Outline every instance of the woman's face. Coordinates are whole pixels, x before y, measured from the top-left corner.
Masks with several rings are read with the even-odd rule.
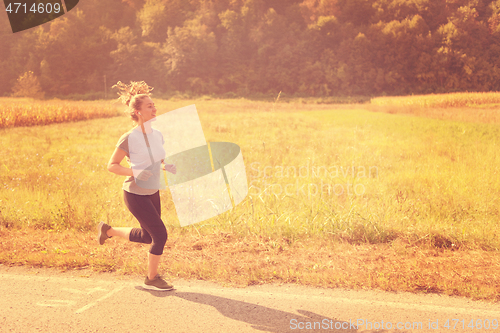
[[[150,97],[146,97],[144,98],[143,98],[140,110],[137,110],[138,113],[140,113],[139,118],[140,120],[142,118],[143,122],[146,122],[156,117],[156,108],[153,102]]]

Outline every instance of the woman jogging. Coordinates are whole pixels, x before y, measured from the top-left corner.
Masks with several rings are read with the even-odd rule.
[[[172,290],[173,286],[161,278],[158,273],[158,269],[163,249],[168,237],[166,228],[161,218],[160,196],[159,196],[161,165],[165,156],[163,136],[159,131],[151,127],[151,123],[156,116],[156,109],[153,102],[149,96],[152,89],[144,82],[131,82],[129,86],[119,82],[113,87],[118,87],[121,101],[128,106],[129,115],[136,125],[133,129],[121,136],[106,168],[116,175],[127,176],[123,184],[124,201],[128,209],[140,223],[141,228],[115,228],[101,222],[98,227],[98,241],[102,246],[107,238],[118,236],[133,242],[151,244],[148,256],[148,271],[144,284],[144,288],[158,290]],[[164,165],[164,169],[175,174],[176,170],[175,165]],[[126,156],[131,168],[127,168],[119,165]]]

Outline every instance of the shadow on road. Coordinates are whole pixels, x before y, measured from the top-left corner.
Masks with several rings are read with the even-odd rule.
[[[331,332],[354,333],[362,332],[365,333],[377,333],[390,332],[385,330],[374,330],[366,331],[357,329],[354,322],[350,323],[345,321],[340,321],[334,318],[325,317],[312,312],[301,310],[297,310],[298,314],[278,310],[256,304],[231,299],[207,294],[188,292],[171,291],[169,292],[147,290],[141,287],[136,287],[136,289],[148,292],[154,296],[159,297],[178,297],[189,301],[212,306],[216,309],[223,315],[228,318],[248,323],[254,329],[263,331],[276,333],[289,332]]]

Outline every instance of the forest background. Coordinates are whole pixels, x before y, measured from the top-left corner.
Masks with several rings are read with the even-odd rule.
[[[29,71],[46,97],[77,97],[96,98],[111,97],[110,88],[116,81],[145,80],[162,98],[174,93],[202,95],[213,94],[224,97],[270,95],[276,96],[280,91],[289,96],[370,96],[441,93],[464,91],[500,91],[500,0],[207,0],[81,0],[76,8],[64,16],[46,24],[15,34],[9,31],[8,20],[0,20],[0,96],[10,96],[17,81]]]

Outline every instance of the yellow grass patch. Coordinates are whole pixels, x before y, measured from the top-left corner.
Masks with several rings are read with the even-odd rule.
[[[379,106],[397,106],[401,107],[405,106],[418,107],[434,107],[438,108],[455,107],[468,107],[475,106],[498,107],[500,104],[500,92],[466,92],[464,93],[455,93],[431,95],[418,95],[395,97],[379,97],[371,99],[371,104]]]
[[[119,112],[116,105],[112,105],[109,101],[94,102],[82,101],[62,101],[58,100],[38,101],[32,99],[0,98],[0,128],[5,128],[23,126],[32,126],[45,125],[55,123],[70,122],[100,118],[112,117],[117,116]]]

